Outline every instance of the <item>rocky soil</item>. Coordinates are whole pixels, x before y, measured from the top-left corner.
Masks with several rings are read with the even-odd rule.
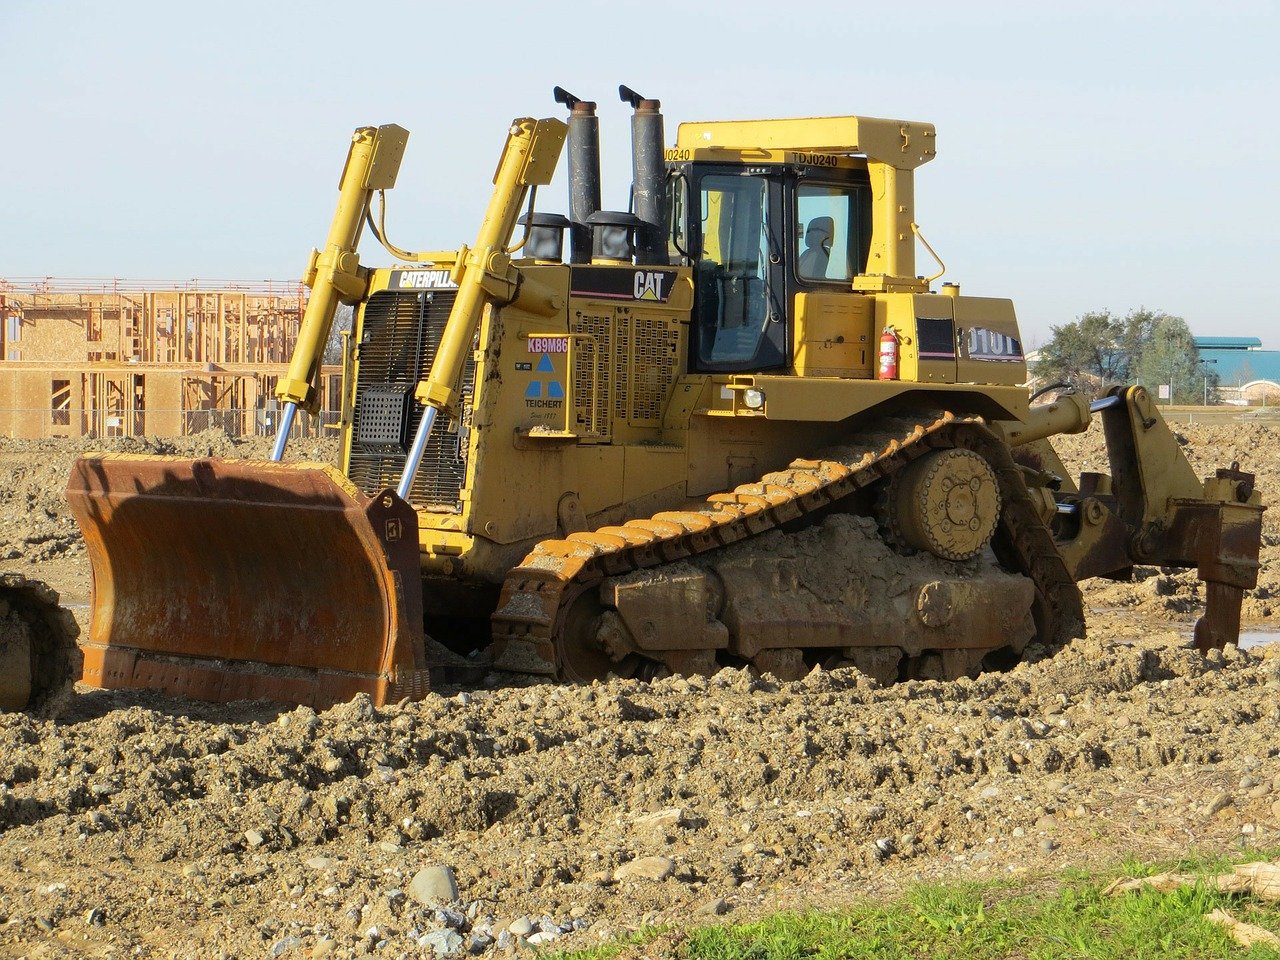
[[[1091,636],[1048,658],[1040,650],[1011,672],[951,683],[912,682],[884,689],[851,669],[820,671],[788,684],[730,669],[711,678],[441,690],[424,701],[377,710],[361,699],[322,713],[252,704],[213,706],[146,694],[83,692],[54,720],[0,715],[0,956],[398,957],[499,953],[526,945],[587,946],[643,925],[705,923],[892,893],[920,878],[1015,876],[1032,883],[1071,865],[1280,844],[1280,646],[1202,657],[1187,647],[1195,577],[1144,569],[1135,584],[1088,585]],[[59,500],[73,450],[65,444],[0,441],[0,542],[83,610],[88,583],[81,543]],[[1238,457],[1265,492],[1280,490],[1276,426],[1180,427],[1199,473]],[[1246,603],[1251,624],[1270,621],[1280,529],[1268,514],[1262,585]],[[1074,466],[1100,462],[1100,439],[1092,434],[1061,443]],[[213,435],[164,445],[165,452],[227,451]],[[262,455],[266,448],[232,445],[235,454]]]

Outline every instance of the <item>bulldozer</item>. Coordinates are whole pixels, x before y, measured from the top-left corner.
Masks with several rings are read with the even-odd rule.
[[[303,273],[311,294],[288,372],[276,384],[280,423],[269,462],[93,454],[77,460],[66,491],[92,561],[94,596],[83,680],[105,688],[153,688],[205,700],[262,698],[321,706],[366,693],[378,704],[422,696],[460,663],[575,682],[747,666],[789,680],[817,666],[854,666],[880,681],[958,678],[1016,662],[1031,643],[1052,647],[1084,633],[1081,579],[1130,577],[1135,564],[1196,568],[1207,587],[1195,642],[1205,651],[1237,640],[1243,592],[1256,584],[1263,507],[1252,477],[1234,464],[1200,480],[1144,387],[1119,385],[1093,401],[1068,389],[1049,401],[1032,396],[1013,302],[974,295],[916,272],[917,245],[933,254],[916,221],[914,173],[937,154],[932,124],[857,116],[682,123],[668,147],[660,103],[621,86],[631,110],[633,183],[628,211],[602,210],[598,105],[555,88],[567,116],[512,121],[474,245],[413,252],[391,242],[384,212],[409,136],[394,124],[354,131],[328,236]],[[354,327],[344,342],[340,467],[287,460],[288,435],[299,410],[316,412],[319,360],[339,303],[354,306]],[[1070,477],[1048,439],[1084,429],[1101,417],[1111,470]],[[568,143],[568,216],[537,209],[538,188],[548,185]],[[366,228],[395,261],[387,268],[361,264],[357,248]]]
[[[15,571],[0,571],[0,711],[28,711],[38,713],[54,711],[64,696],[69,695],[81,671],[81,654],[76,644],[79,628],[71,612],[60,605],[58,593],[47,584]]]

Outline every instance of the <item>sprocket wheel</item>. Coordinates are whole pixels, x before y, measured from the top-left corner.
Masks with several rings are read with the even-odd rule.
[[[976,558],[990,541],[999,521],[1002,504],[997,477],[988,461],[974,450],[952,448],[929,452],[893,476],[887,498],[891,532],[901,543],[947,560],[961,561]]]

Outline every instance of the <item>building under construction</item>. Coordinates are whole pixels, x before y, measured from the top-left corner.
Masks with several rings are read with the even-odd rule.
[[[305,289],[298,283],[84,281],[43,279],[0,281],[0,435],[19,437],[68,436],[182,436],[217,427],[234,436],[274,433],[277,411],[274,389],[278,377],[284,374],[298,333],[305,304]],[[327,366],[321,373],[323,408],[319,418],[300,417],[295,430],[305,436],[335,429],[340,399],[340,368]]]

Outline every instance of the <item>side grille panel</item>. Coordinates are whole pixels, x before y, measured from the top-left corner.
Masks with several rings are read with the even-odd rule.
[[[677,328],[669,319],[632,315],[631,320],[632,329],[631,341],[634,387],[631,393],[629,415],[631,420],[660,424],[671,387],[675,379],[679,337]]]
[[[402,391],[411,394],[415,384],[428,374],[457,291],[380,291],[366,303],[358,359],[352,445],[348,473],[352,481],[369,496],[398,483],[406,460],[408,447],[422,417],[423,407],[411,399],[401,420],[396,416],[393,397]],[[408,498],[413,505],[434,512],[461,512],[460,492],[465,482],[467,442],[471,418],[475,368],[474,359],[469,356],[464,365],[459,422],[436,423]]]
[[[613,339],[614,317],[612,313],[593,315],[578,312],[570,319],[569,329],[572,334],[594,337],[594,348],[584,348],[578,362],[573,388],[574,396],[581,406],[579,417],[581,429],[598,437],[608,437],[611,430],[611,418],[609,400],[612,387],[612,372],[610,364],[614,355]],[[591,410],[587,399],[594,395],[600,399],[598,405]]]
[[[598,353],[594,358],[589,348],[582,346],[572,390],[584,412],[589,405],[582,399],[592,396],[593,385],[600,402],[593,416],[579,413],[580,427],[599,437],[609,437],[612,431],[607,419],[642,427],[660,426],[670,392],[677,375],[680,332],[678,320],[670,316],[621,307],[614,311],[591,314],[577,312],[569,320],[569,333],[593,336]],[[596,361],[594,381],[592,359]]]

